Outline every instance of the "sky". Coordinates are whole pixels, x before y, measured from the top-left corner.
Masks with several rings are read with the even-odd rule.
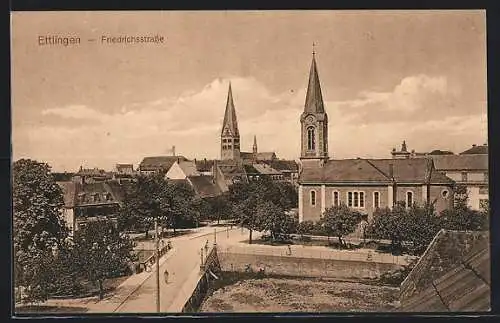
[[[275,151],[279,158],[296,159],[300,156],[300,115],[303,111],[314,42],[325,108],[329,118],[329,158],[389,158],[393,147],[399,148],[403,140],[418,153],[440,148],[458,153],[476,144],[487,143],[486,30],[485,11],[233,11],[189,12],[176,11],[104,12],[15,12],[11,14],[12,114],[12,141],[13,159],[30,158],[49,163],[55,171],[76,171],[79,167],[112,169],[116,163],[138,163],[146,156],[168,155],[175,144],[177,154],[192,158],[220,158],[220,135],[229,82],[232,86],[243,151],[252,151],[253,135],[257,137],[259,151]],[[164,36],[164,43],[120,44],[100,43],[101,36]],[[39,45],[39,36],[81,37],[81,44],[72,46]]]

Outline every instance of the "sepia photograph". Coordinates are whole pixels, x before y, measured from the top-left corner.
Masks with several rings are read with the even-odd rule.
[[[166,11],[11,11],[12,221],[12,313],[14,317],[104,314],[166,315],[177,313],[204,315],[208,313],[431,313],[491,312],[486,32],[486,10],[342,10]]]

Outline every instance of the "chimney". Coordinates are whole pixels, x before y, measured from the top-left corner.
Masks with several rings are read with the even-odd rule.
[[[476,147],[476,144],[473,144],[472,147]]]
[[[394,166],[391,162],[391,164],[389,164],[389,176],[392,180],[394,177]]]
[[[175,156],[175,146],[176,145],[172,146],[172,155]]]

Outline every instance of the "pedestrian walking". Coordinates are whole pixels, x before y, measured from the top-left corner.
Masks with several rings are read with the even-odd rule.
[[[291,245],[289,244],[287,245],[288,251],[287,255],[291,255],[292,254]]]
[[[209,241],[207,240],[206,239],[205,248],[205,252],[209,251],[208,250]]]
[[[172,247],[171,242],[169,239],[167,242],[167,250],[170,250]]]

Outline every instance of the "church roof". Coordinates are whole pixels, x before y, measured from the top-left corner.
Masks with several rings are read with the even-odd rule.
[[[221,135],[226,135],[226,134],[234,136],[239,136],[239,132],[238,127],[236,113],[232,93],[231,83],[229,86],[227,101],[224,118]]]
[[[324,107],[321,89],[317,67],[315,57],[313,53],[312,63],[310,70],[308,87],[306,97],[304,112],[319,113],[324,113]]]
[[[391,169],[395,181],[399,183],[425,183],[429,180],[433,184],[450,184],[454,182],[444,175],[432,169],[432,164],[426,159],[360,159],[328,160],[322,167],[305,164],[299,177],[299,182],[304,183],[356,183],[360,182],[367,183],[389,183],[392,181],[391,174]]]

